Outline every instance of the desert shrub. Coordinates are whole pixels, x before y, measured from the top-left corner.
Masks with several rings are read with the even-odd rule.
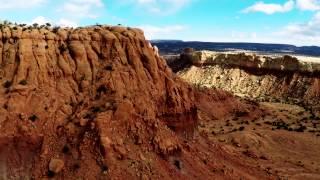
[[[84,116],[85,119],[94,120],[96,118],[96,114],[92,113],[89,113]]]
[[[30,116],[29,119],[30,120],[33,122],[37,120],[39,118],[37,116],[33,114],[33,115]]]
[[[288,124],[282,121],[278,121],[276,122],[272,122],[273,127],[274,126],[276,126],[277,129],[283,129],[288,130],[288,126],[290,126]]]
[[[62,43],[59,47],[60,52],[62,53],[66,51],[67,51],[67,47],[63,44]]]
[[[9,23],[9,21],[8,20],[4,20],[3,23],[4,25],[8,25]]]
[[[27,80],[23,79],[25,80],[22,80],[18,83],[21,85],[27,85]]]
[[[107,65],[106,67],[105,65],[105,70],[109,71],[113,71],[113,66],[111,65]]]
[[[48,170],[47,175],[50,179],[51,178],[55,176],[55,173],[52,171]]]
[[[56,26],[54,27],[53,28],[52,32],[57,33],[60,28],[61,27]]]
[[[181,162],[178,160],[174,160],[174,165],[175,165],[177,169],[181,170],[182,166],[181,168]]]
[[[12,82],[10,81],[6,81],[3,85],[4,88],[9,88],[12,84]]]
[[[272,125],[272,122],[268,121],[265,121],[264,124],[271,125]]]
[[[236,111],[235,114],[235,116],[240,117],[247,116],[248,114],[248,112],[246,111]]]
[[[75,163],[72,167],[74,170],[78,170],[80,167],[79,163]]]
[[[105,165],[105,164],[101,166],[102,173],[107,173],[109,169],[107,165]]]
[[[97,113],[102,111],[102,109],[100,107],[96,106],[94,107],[91,108],[91,109],[93,113]]]
[[[243,131],[245,128],[246,127],[242,126],[239,128],[239,131]]]
[[[304,114],[304,111],[300,111],[296,114],[300,116]]]
[[[64,145],[63,149],[62,147],[62,152],[65,154],[69,153],[70,149],[68,145]]]
[[[294,130],[297,132],[303,132],[308,128],[306,126],[300,125],[300,127]]]

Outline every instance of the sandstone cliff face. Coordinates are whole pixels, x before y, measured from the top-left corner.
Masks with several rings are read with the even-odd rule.
[[[159,57],[156,51],[145,39],[141,30],[121,27],[96,27],[51,30],[41,29],[28,29],[4,27],[0,33],[0,81],[2,85],[0,89],[0,129],[1,141],[0,156],[2,160],[0,166],[1,178],[15,179],[21,177],[37,178],[52,176],[68,179],[79,177],[73,175],[95,179],[109,173],[116,175],[126,172],[128,177],[133,176],[133,172],[116,163],[117,159],[122,159],[135,150],[125,144],[130,143],[140,145],[148,150],[152,149],[160,155],[164,155],[179,152],[181,148],[177,138],[168,127],[172,128],[183,136],[192,136],[197,120],[193,90],[175,77],[167,66],[164,60]],[[47,168],[50,160],[55,158],[62,160],[64,165],[51,165],[63,171],[58,173]],[[141,156],[148,156],[147,153]],[[155,176],[159,175],[160,170]]]
[[[215,144],[197,133],[198,111],[202,112],[200,116],[218,119],[235,112],[260,111],[255,105],[244,104],[228,93],[221,91],[197,91],[177,77],[158,54],[158,50],[146,41],[141,30],[132,28],[100,26],[94,26],[86,28],[65,29],[2,27],[0,35],[0,179],[17,179],[21,178],[32,179],[52,178],[59,179],[197,179],[242,177],[247,179],[255,177],[264,178],[271,176],[243,160],[243,156]]]
[[[303,104],[307,106],[311,106],[316,114],[319,110],[318,104],[320,97],[320,92],[319,79],[320,81],[319,68],[320,63],[302,62],[295,58],[294,57],[286,56],[274,58],[263,56],[251,55],[242,53],[238,54],[227,54],[204,51],[202,52],[195,52],[187,60],[191,61],[192,67],[183,70],[179,72],[179,76],[188,81],[200,86],[209,87],[214,87],[228,91],[240,96],[255,98],[265,101],[265,100],[280,101],[298,104]]]

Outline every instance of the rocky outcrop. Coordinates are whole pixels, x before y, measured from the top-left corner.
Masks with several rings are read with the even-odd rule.
[[[186,56],[184,52],[181,56],[182,61],[188,61],[194,65],[225,65],[231,67],[237,67],[250,70],[250,69],[254,69],[254,71],[260,71],[264,70],[275,71],[282,71],[286,72],[290,71],[309,74],[319,74],[320,69],[320,65],[319,63],[299,61],[296,57],[294,57],[287,55],[275,57],[268,56],[258,55],[251,53],[222,53],[206,51],[198,51],[191,54],[188,58],[183,58]]]
[[[159,57],[157,49],[151,46],[145,39],[142,31],[138,29],[121,27],[94,26],[85,28],[69,29],[57,28],[53,29],[47,28],[2,27],[0,34],[0,100],[0,130],[1,139],[0,156],[2,157],[1,170],[3,178],[14,179],[21,177],[32,178],[53,177],[69,179],[80,177],[87,177],[94,178],[103,177],[105,173],[110,176],[124,173],[127,177],[134,176],[133,171],[126,172],[127,167],[117,165],[117,159],[125,159],[132,155],[135,150],[127,144],[135,143],[145,148],[141,153],[152,149],[160,155],[174,154],[181,151],[181,146],[176,135],[172,130],[191,138],[197,122],[197,111],[195,107],[193,89],[175,77],[163,59]],[[15,155],[9,155],[14,146]],[[59,163],[53,163],[52,159],[59,159]],[[26,146],[33,151],[25,150]]]
[[[61,179],[185,179],[230,178],[234,177],[249,178],[254,177],[265,178],[270,176],[261,169],[245,163],[240,154],[235,154],[199,135],[197,128],[200,110],[202,117],[221,119],[235,112],[259,111],[258,106],[247,104],[245,105],[228,93],[221,91],[198,91],[175,75],[158,53],[158,49],[145,40],[143,33],[140,29],[122,27],[96,26],[72,29],[68,28],[44,28],[8,26],[2,26],[0,34],[0,179],[44,179],[48,178]],[[225,171],[226,165],[231,170]]]
[[[289,56],[275,57],[261,56],[252,54],[238,53],[220,53],[205,51],[201,51],[192,53],[191,63],[190,58],[186,59],[181,58],[180,61],[189,61],[193,66],[180,71],[179,76],[188,81],[201,86],[219,88],[233,93],[240,96],[244,96],[264,101],[268,100],[275,101],[280,101],[290,103],[303,105],[312,108],[315,114],[320,115],[319,110],[318,103],[320,99],[320,85],[319,87],[320,76],[319,72],[320,68],[320,64],[311,62],[303,62],[294,57]]]

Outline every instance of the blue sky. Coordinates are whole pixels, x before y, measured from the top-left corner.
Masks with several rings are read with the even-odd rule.
[[[1,5],[0,10],[0,19],[21,23],[32,23],[36,22],[41,24],[47,22],[54,24],[65,26],[79,26],[95,24],[121,24],[125,26],[133,26],[143,28],[148,39],[173,39],[224,42],[250,42],[273,43],[283,43],[299,45],[316,45],[320,46],[320,0],[211,0],[26,0],[0,0]]]

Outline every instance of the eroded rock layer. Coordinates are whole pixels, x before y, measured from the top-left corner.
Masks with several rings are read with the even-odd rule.
[[[219,88],[233,93],[240,96],[244,96],[264,101],[268,100],[275,101],[279,101],[307,106],[311,108],[315,114],[319,113],[318,103],[320,99],[320,84],[319,63],[305,62],[300,61],[296,58],[290,56],[276,57],[259,56],[254,54],[234,53],[219,53],[204,51],[200,52],[194,52],[187,54],[183,54],[178,61],[188,61],[191,66],[179,72],[179,76],[188,81],[201,86]]]
[[[113,163],[118,159],[127,158],[131,151],[136,151],[126,146],[128,142],[141,145],[148,150],[152,149],[159,154],[164,155],[179,152],[181,148],[176,136],[168,127],[176,130],[191,137],[196,124],[197,118],[192,88],[179,81],[171,72],[164,60],[160,58],[155,50],[145,39],[141,30],[121,27],[95,27],[72,29],[31,29],[16,27],[4,27],[0,33],[0,81],[2,85],[0,89],[0,122],[1,146],[0,150],[1,164],[1,174],[3,178],[15,179],[21,177],[62,177],[66,179],[73,178],[73,174],[82,174],[82,177],[99,178],[104,174],[126,172],[123,168]],[[58,159],[51,166],[53,170],[49,170],[49,162],[53,159]],[[128,172],[127,176],[133,176],[132,172]],[[182,124],[188,124],[188,128],[183,127]],[[9,155],[12,151],[16,155]]]

